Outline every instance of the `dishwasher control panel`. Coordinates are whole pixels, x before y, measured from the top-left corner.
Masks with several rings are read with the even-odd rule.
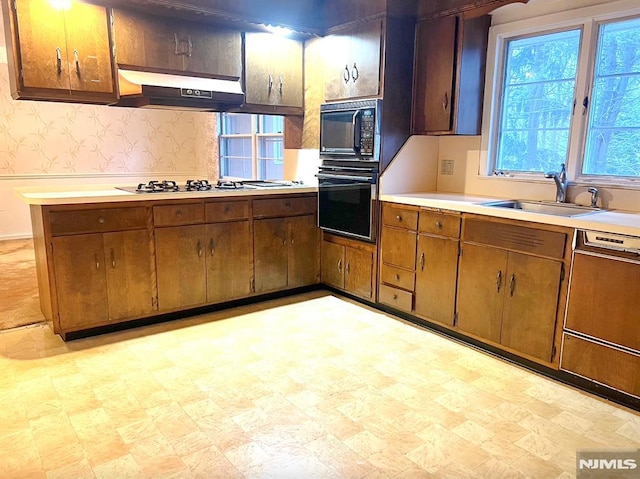
[[[631,253],[640,254],[640,237],[636,237],[617,234],[599,232],[595,231],[583,230],[584,238],[584,244],[588,246],[619,251],[623,251]]]

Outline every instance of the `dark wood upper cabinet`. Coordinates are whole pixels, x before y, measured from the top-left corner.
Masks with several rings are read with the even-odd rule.
[[[414,85],[412,130],[414,134],[480,134],[484,89],[485,68],[489,26],[491,22],[489,14],[474,16],[473,11],[460,15],[453,15],[426,21],[419,22],[416,29],[416,44],[414,68]]]
[[[379,96],[380,92],[381,64],[381,49],[384,42],[383,19],[377,19],[365,23],[353,25],[337,29],[325,38],[324,97],[326,101]]]
[[[12,96],[17,99],[55,100],[91,103],[110,103],[115,101],[113,68],[109,45],[108,17],[106,8],[74,1],[70,8],[65,10],[54,8],[48,0],[16,0],[11,2],[2,2],[8,50],[9,69],[14,73],[10,77]]]
[[[245,78],[246,104],[252,105],[252,111],[267,113],[294,113],[301,114],[303,105],[303,47],[300,41],[266,33],[254,32],[247,32],[245,36]]]
[[[241,48],[242,44],[240,32],[194,22],[156,16],[130,11],[114,9],[112,13],[113,17],[113,32],[116,62],[120,66],[131,66],[154,71],[195,74],[200,76],[231,79],[240,79],[242,71]]]

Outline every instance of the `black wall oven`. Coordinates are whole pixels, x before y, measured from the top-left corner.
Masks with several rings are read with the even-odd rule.
[[[318,198],[318,221],[320,228],[326,231],[369,241],[375,241],[376,233],[377,170],[377,165],[366,165],[337,163],[324,161],[317,176],[319,189]]]

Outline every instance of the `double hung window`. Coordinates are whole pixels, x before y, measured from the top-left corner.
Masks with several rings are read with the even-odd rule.
[[[539,21],[533,28],[530,21],[524,29],[504,24],[493,28],[490,40],[495,53],[489,63],[490,82],[487,86],[490,97],[485,99],[485,123],[490,126],[483,133],[483,146],[488,152],[488,174],[521,176],[532,175],[551,170],[558,171],[561,164],[566,164],[572,180],[587,182],[593,180],[627,183],[640,179],[640,9],[579,17],[567,21],[567,14],[558,22]]]
[[[282,116],[242,114],[238,113],[219,113],[218,126],[220,169],[220,176],[247,179],[282,179],[284,174],[283,167],[283,136],[284,120]]]

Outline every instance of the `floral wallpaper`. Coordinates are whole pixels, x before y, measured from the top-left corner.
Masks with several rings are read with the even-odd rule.
[[[0,63],[0,177],[31,175],[61,175],[78,176],[98,174],[121,176],[144,176],[148,173],[207,176],[212,179],[217,177],[216,115],[212,113],[191,112],[168,110],[149,110],[78,104],[13,100],[10,92],[8,66]]]

